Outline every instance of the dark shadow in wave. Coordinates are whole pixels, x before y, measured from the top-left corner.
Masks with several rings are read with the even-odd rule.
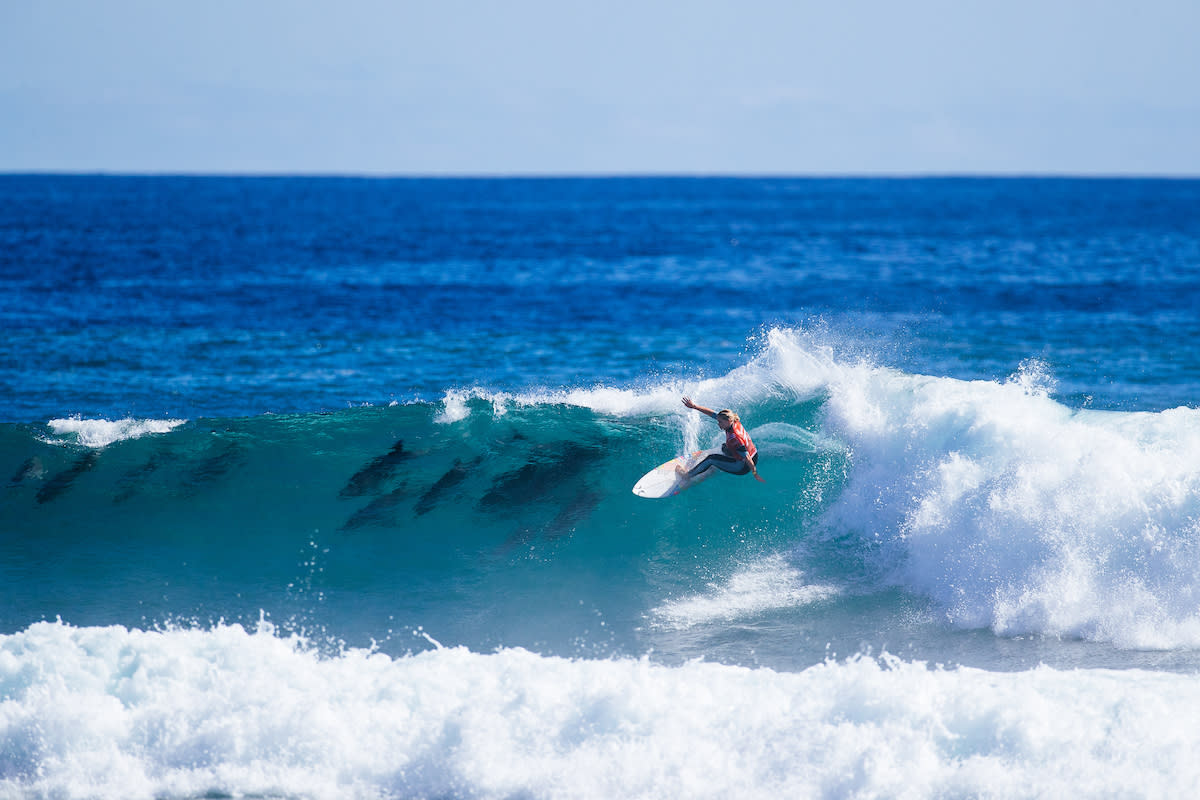
[[[352,476],[346,485],[339,493],[340,498],[360,497],[369,494],[377,493],[383,485],[392,479],[399,464],[411,457],[411,453],[404,451],[403,440],[398,440],[389,452],[374,459]]]
[[[598,446],[567,442],[555,450],[539,453],[528,463],[518,469],[499,476],[478,504],[480,511],[491,512],[522,507],[546,497],[564,484],[573,480],[587,469],[594,467],[604,454],[604,450]]]
[[[12,477],[9,483],[10,487],[19,485],[27,480],[41,480],[45,475],[46,470],[44,464],[38,456],[32,456],[26,460]]]
[[[95,465],[99,457],[98,451],[89,451],[76,460],[71,466],[51,477],[38,491],[36,497],[37,503],[42,504],[54,500],[68,490],[79,476],[91,470]]]
[[[205,455],[195,466],[181,477],[184,496],[191,497],[202,487],[215,483],[244,462],[246,456],[243,446],[235,441],[224,441],[209,448],[210,454]]]
[[[415,512],[418,517],[428,513],[456,487],[464,481],[468,475],[480,465],[483,460],[483,456],[478,456],[464,466],[461,459],[456,459],[452,467],[428,490],[421,497],[415,505]]]
[[[396,527],[399,523],[396,515],[398,506],[406,499],[409,493],[403,485],[377,498],[354,514],[338,530],[343,533],[369,526],[384,527]]]

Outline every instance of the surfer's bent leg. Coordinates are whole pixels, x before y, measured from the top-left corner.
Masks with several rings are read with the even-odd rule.
[[[728,473],[736,475],[744,475],[750,472],[744,458],[738,457],[737,458],[722,454],[714,454],[708,456],[687,473],[687,477],[693,478],[712,468],[716,468]],[[754,460],[756,465],[758,457],[756,453]]]

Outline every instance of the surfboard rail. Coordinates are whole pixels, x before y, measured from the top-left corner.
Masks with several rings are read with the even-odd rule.
[[[684,471],[689,470],[709,455],[722,453],[721,446],[704,450],[697,450],[685,456],[680,456],[663,463],[646,473],[632,488],[633,493],[639,496],[654,499],[660,499],[674,496],[712,476],[718,470],[710,469],[688,480],[680,480],[678,468],[682,467]]]

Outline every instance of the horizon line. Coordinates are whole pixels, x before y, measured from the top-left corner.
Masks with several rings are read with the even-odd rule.
[[[0,169],[0,177],[133,177],[158,178],[280,178],[387,180],[604,180],[608,179],[747,180],[928,180],[947,179],[982,180],[1200,180],[1200,173],[1113,172],[965,171],[791,172],[728,171],[696,172],[647,171],[575,172],[498,171],[384,172],[317,170],[308,171],[268,170],[207,170],[13,169]]]

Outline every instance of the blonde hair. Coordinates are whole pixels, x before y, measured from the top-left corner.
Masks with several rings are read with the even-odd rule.
[[[723,409],[717,413],[716,417],[723,417],[734,423],[736,423],[740,421],[739,415],[735,412],[729,409]]]

